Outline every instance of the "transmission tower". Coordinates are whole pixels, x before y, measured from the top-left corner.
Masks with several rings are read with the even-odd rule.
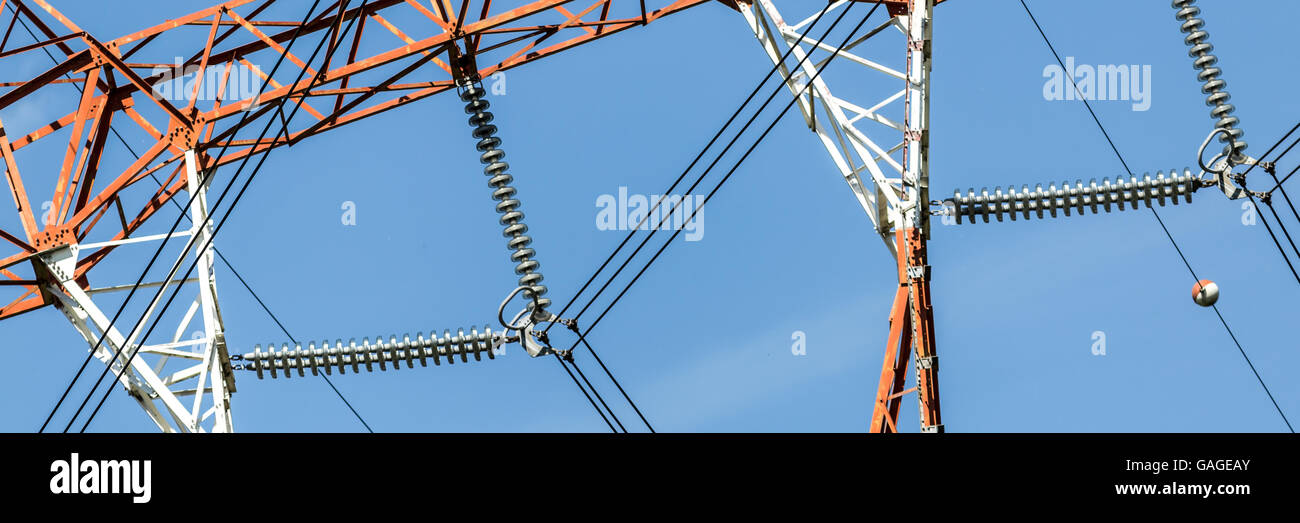
[[[922,432],[942,432],[930,280],[926,246],[929,235],[929,110],[933,0],[908,0],[883,3],[891,16],[883,23],[839,48],[822,42],[808,32],[814,17],[799,11],[800,17],[786,18],[770,0],[759,0],[741,10],[746,22],[773,63],[781,64],[789,91],[799,97],[798,105],[808,126],[815,133],[896,263],[898,284],[889,319],[889,335],[870,427],[871,432],[897,432],[900,403],[906,394],[917,392]],[[861,99],[857,82],[837,84],[851,94],[831,90],[831,84],[839,78],[867,78],[874,84],[900,86],[882,99]],[[789,49],[798,58],[810,57],[798,71],[787,71],[780,58]],[[895,59],[878,61],[862,57],[858,48],[888,51]],[[905,390],[906,376],[914,372],[916,386]],[[838,2],[830,9],[847,9],[851,2]],[[817,75],[817,67],[825,65],[825,73]]]
[[[0,109],[27,103],[65,83],[79,90],[41,126],[13,130],[0,121],[0,154],[21,230],[0,230],[13,253],[0,258],[0,286],[18,293],[0,308],[0,321],[52,305],[91,346],[91,354],[164,432],[231,432],[231,401],[237,370],[271,378],[368,371],[492,359],[502,344],[520,343],[530,356],[569,355],[548,345],[544,326],[575,323],[553,314],[535,250],[495,124],[484,78],[704,4],[722,4],[740,15],[792,95],[809,129],[815,134],[892,258],[897,285],[889,318],[889,331],[869,431],[898,433],[902,400],[916,392],[921,432],[943,432],[927,244],[932,214],[960,224],[1051,217],[1190,201],[1195,190],[1216,185],[1231,198],[1262,196],[1242,188],[1244,176],[1232,169],[1260,163],[1248,156],[1193,1],[1174,1],[1213,114],[1224,149],[1195,175],[1189,170],[1082,183],[960,192],[941,202],[929,200],[929,102],[934,8],[945,0],[784,2],[789,18],[770,0],[602,0],[570,9],[571,0],[538,0],[507,7],[489,0],[341,0],[319,3],[300,21],[268,18],[274,0],[232,0],[107,41],[90,35],[46,0],[0,0],[0,10],[9,15],[0,60],[48,55],[47,69],[29,80],[0,84]],[[224,221],[211,215],[221,205],[228,212],[260,166],[244,173],[254,157],[449,90],[457,93],[464,105],[517,280],[498,311],[482,311],[474,327],[411,335],[258,346],[233,353],[227,346],[215,278],[215,237]],[[838,47],[810,34],[820,18],[864,3],[884,8],[888,19]],[[105,148],[123,140],[120,130],[151,145],[121,168],[102,164]],[[21,151],[67,140],[56,169]],[[240,73],[255,76],[256,90],[230,88]],[[897,85],[881,97],[865,97],[862,78],[873,87]],[[141,276],[134,282],[112,278],[113,266]],[[17,46],[13,35],[26,30],[37,43]],[[177,295],[185,312],[166,314]],[[42,217],[33,203],[49,195]],[[29,182],[57,178],[50,189]],[[180,212],[173,221],[162,211],[170,206]]]
[[[569,10],[570,0],[540,0],[509,6],[487,1],[340,0],[326,3],[302,21],[265,18],[274,1],[232,0],[107,41],[86,32],[46,0],[0,0],[0,7],[9,17],[0,59],[50,54],[49,68],[27,81],[5,83],[0,108],[26,104],[68,82],[80,90],[78,98],[35,129],[13,129],[0,122],[0,146],[8,189],[16,206],[22,231],[0,231],[0,237],[15,250],[0,258],[0,284],[19,293],[0,308],[0,321],[51,305],[62,312],[110,372],[163,432],[230,431],[235,367],[226,345],[213,266],[215,220],[208,217],[219,199],[210,192],[255,156],[443,92],[472,89],[472,82],[707,3],[712,0],[608,0]],[[267,350],[239,369],[266,370],[267,363],[314,372],[394,363],[488,356],[502,343],[519,340],[533,356],[549,352],[531,333],[533,323],[547,319],[537,272],[507,184],[492,178],[513,259],[518,262],[528,314],[515,318],[516,332],[471,329],[408,340],[378,339]],[[119,282],[105,275],[124,250],[152,251],[169,276],[158,281]],[[47,179],[38,158],[20,153],[52,140],[66,140],[66,152],[51,191],[29,181]],[[101,166],[103,151],[120,139],[119,131],[152,144],[124,169]],[[106,298],[128,293],[144,306],[133,314],[114,313]],[[177,291],[185,291],[189,310],[177,319],[161,314]],[[238,73],[256,75],[257,93],[227,90]],[[169,228],[161,210],[177,205],[189,218]],[[49,194],[53,210],[38,220],[40,194]],[[31,30],[34,45],[10,45],[24,29]],[[139,274],[139,252],[117,265]],[[144,339],[162,319],[175,322],[157,330],[166,340]],[[248,131],[272,126],[283,131],[249,138]],[[167,86],[187,91],[171,97],[161,94]],[[286,118],[300,108],[306,119]],[[325,44],[322,52],[310,51],[317,42]]]

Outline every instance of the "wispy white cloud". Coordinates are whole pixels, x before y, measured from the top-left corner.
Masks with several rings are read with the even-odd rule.
[[[861,375],[862,381],[873,383],[876,376],[870,371],[878,365],[879,347],[884,347],[887,323],[883,312],[873,315],[873,310],[887,308],[890,297],[861,297],[845,304],[818,310],[802,311],[784,323],[806,332],[806,355],[796,357],[791,351],[793,329],[768,327],[739,338],[733,335],[701,340],[681,353],[700,355],[692,359],[682,358],[680,366],[645,388],[657,404],[672,405],[671,416],[664,419],[662,429],[677,431],[709,431],[718,426],[714,421],[733,412],[769,409],[806,409],[804,405],[792,405],[782,399],[820,381],[848,373]],[[754,429],[777,431],[802,429],[794,426],[772,425]],[[775,423],[790,416],[782,415],[766,418]],[[864,310],[866,315],[879,321],[863,322]]]

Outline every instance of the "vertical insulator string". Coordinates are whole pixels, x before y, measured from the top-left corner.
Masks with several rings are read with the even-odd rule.
[[[539,271],[541,265],[534,259],[536,252],[531,248],[532,238],[526,234],[529,228],[523,222],[524,214],[519,210],[520,202],[516,197],[517,191],[511,185],[513,178],[508,172],[509,164],[504,161],[505,152],[500,149],[501,141],[496,135],[497,127],[491,123],[495,117],[488,110],[490,103],[482,98],[486,92],[477,80],[461,82],[460,100],[466,102],[465,111],[470,116],[468,122],[473,127],[472,136],[479,140],[475,148],[481,153],[479,161],[485,165],[483,172],[489,177],[488,185],[493,188],[492,198],[497,201],[496,210],[502,215],[499,221],[504,228],[503,235],[508,239],[507,246],[511,251],[511,261],[516,263],[515,272],[519,277],[518,284],[527,289],[523,292],[535,314],[543,314],[552,301],[543,297],[548,290],[541,284],[543,277]]]
[[[1229,153],[1229,159],[1235,161],[1242,160],[1247,144],[1242,138],[1245,132],[1237,127],[1240,121],[1233,115],[1235,107],[1227,102],[1232,98],[1226,89],[1226,82],[1221,78],[1222,70],[1216,67],[1218,59],[1212,52],[1215,48],[1208,41],[1209,35],[1204,29],[1204,20],[1198,17],[1200,9],[1194,5],[1196,0],[1172,0],[1172,6],[1178,10],[1176,14],[1177,19],[1182,22],[1180,30],[1187,35],[1184,40],[1190,48],[1188,54],[1194,59],[1193,66],[1199,71],[1197,78],[1202,84],[1202,91],[1206,96],[1206,104],[1212,108],[1210,112],[1212,118],[1216,119],[1215,128],[1225,130],[1219,141],[1225,144],[1224,152]]]

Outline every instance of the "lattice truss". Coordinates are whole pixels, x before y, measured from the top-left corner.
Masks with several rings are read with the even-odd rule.
[[[340,0],[319,2],[318,10],[302,21],[304,3],[277,3],[273,0],[231,0],[109,41],[88,33],[46,0],[0,0],[0,62],[8,78],[0,78],[0,148],[6,185],[18,212],[0,216],[0,321],[53,304],[91,345],[94,356],[121,376],[120,383],[164,431],[231,431],[230,394],[235,390],[213,272],[212,217],[223,213],[221,196],[234,180],[223,166],[240,165],[257,155],[495,74],[706,3],[713,0],[549,0],[505,2],[488,0]],[[889,20],[848,41],[841,39],[862,16],[851,14],[819,44],[825,28],[855,1],[835,1],[816,28],[811,20],[825,4],[791,2],[786,8],[813,12],[788,24],[770,0],[718,0],[741,14],[766,54],[777,64],[810,129],[815,132],[891,253],[908,252],[901,289],[923,289],[928,175],[929,12],[936,0],[884,0]],[[465,338],[380,342],[375,361],[428,353],[464,346]],[[187,305],[170,310],[158,290],[182,289]],[[124,290],[153,296],[122,307]],[[160,253],[154,271],[139,275],[153,251]],[[852,99],[830,91],[831,84],[852,87]],[[160,330],[132,328],[139,325],[166,324]],[[929,308],[919,306],[916,326]],[[790,61],[780,58],[793,45]]]
[[[872,26],[840,47],[843,37],[862,15],[850,13],[832,33],[822,38],[834,18],[854,2],[836,2],[816,26],[812,25],[822,5],[786,5],[785,19],[771,0],[756,0],[751,8],[740,11],[770,58],[776,63],[785,51],[794,47],[790,60],[779,69],[790,80],[786,83],[792,94],[802,93],[797,103],[810,129],[815,132],[891,253],[897,253],[893,229],[927,224],[928,168],[924,162],[928,145],[928,106],[929,72],[928,49],[924,61],[909,51],[908,2],[885,2],[891,16],[883,23]],[[796,72],[788,68],[806,56],[810,56]],[[928,35],[929,26],[917,28]],[[912,155],[907,154],[908,147],[916,148]],[[840,86],[834,93],[830,85]]]
[[[0,21],[5,31],[0,51],[0,138],[5,184],[18,212],[0,217],[0,320],[52,305],[59,308],[116,374],[128,358],[131,366],[119,381],[165,431],[231,431],[229,397],[234,388],[217,298],[211,247],[203,248],[214,223],[199,227],[218,204],[208,196],[230,183],[215,171],[256,155],[455,88],[457,77],[492,75],[653,21],[712,0],[601,0],[593,3],[552,0],[509,2],[486,0],[323,0],[314,15],[303,23],[306,2],[277,3],[272,0],[232,0],[111,40],[89,33],[46,0],[0,0]],[[132,307],[109,329],[124,290],[130,289],[160,241],[168,245],[139,292],[152,297],[156,288],[181,286],[190,303],[160,317],[165,325],[147,339],[130,328],[141,315],[145,326],[162,311],[161,298]],[[257,138],[269,121],[287,131]],[[173,232],[170,227],[178,212],[188,215]],[[111,4],[102,9],[127,9],[128,5]],[[301,103],[297,117],[286,118]]]

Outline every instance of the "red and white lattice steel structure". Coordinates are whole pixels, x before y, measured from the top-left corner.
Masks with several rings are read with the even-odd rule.
[[[28,79],[0,78],[0,110],[36,104],[37,97],[55,92],[66,105],[42,102],[41,109],[58,111],[30,129],[0,125],[5,187],[17,209],[16,226],[0,221],[0,320],[51,306],[61,311],[115,373],[130,359],[120,383],[162,431],[232,431],[231,394],[236,391],[214,277],[208,190],[222,181],[222,166],[457,88],[457,80],[476,74],[482,78],[705,4],[737,11],[774,63],[793,45],[792,57],[780,69],[803,114],[897,262],[899,284],[871,430],[896,432],[900,396],[915,390],[920,397],[922,431],[941,430],[925,245],[928,234],[928,113],[931,21],[935,0],[885,0],[873,29],[840,49],[802,33],[825,3],[783,0],[537,0],[389,0],[321,2],[320,12],[304,23],[266,17],[275,0],[232,0],[110,40],[88,33],[47,0],[0,0],[6,32],[0,47],[0,63],[51,53],[41,72]],[[113,325],[100,296],[129,289],[132,283],[101,277],[112,264],[139,264],[139,258],[120,255],[131,249],[151,251],[164,239],[174,246],[159,263],[171,269],[169,277],[140,286],[150,290],[180,286],[189,307],[152,340],[127,331],[141,315],[126,315]],[[151,145],[124,167],[104,164],[104,151],[116,141],[115,131],[146,137]],[[900,88],[882,99],[861,99],[853,81],[834,83],[849,68]],[[284,134],[256,139],[282,100],[302,108]],[[259,86],[283,54],[284,59],[262,94],[229,91],[233,74],[253,74]],[[877,62],[860,55],[867,42],[898,60]],[[188,218],[174,233],[158,233],[175,215],[183,206]],[[53,140],[62,154],[43,162],[32,154]],[[336,53],[310,61],[311,49],[323,38]],[[161,315],[159,298],[142,305],[145,320]],[[902,389],[912,361],[917,378],[914,389]],[[173,80],[189,70],[203,71],[188,85]],[[31,28],[38,43],[18,45],[24,28]],[[64,83],[80,87],[76,98],[53,86]],[[826,20],[854,1],[834,1]],[[180,269],[197,260],[193,274],[184,280]],[[812,55],[797,71],[788,68],[804,55]],[[816,69],[831,56],[833,62],[819,78]]]

